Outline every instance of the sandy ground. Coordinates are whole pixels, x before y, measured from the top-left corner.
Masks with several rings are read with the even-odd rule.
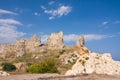
[[[92,74],[88,75],[86,74],[82,75],[84,74],[80,75],[72,76],[67,76],[56,74],[21,74],[17,75],[12,75],[4,77],[0,77],[0,80],[120,80],[120,76],[112,76],[104,75]]]

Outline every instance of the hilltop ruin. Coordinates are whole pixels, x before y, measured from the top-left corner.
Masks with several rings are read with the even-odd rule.
[[[109,53],[101,54],[96,53],[89,50],[85,45],[85,40],[83,35],[78,39],[76,41],[76,46],[65,46],[63,40],[63,32],[58,32],[60,33],[52,33],[48,38],[46,43],[44,44],[42,44],[40,39],[35,35],[28,39],[17,39],[15,44],[1,44],[0,47],[0,60],[6,60],[11,61],[9,60],[14,59],[18,57],[22,57],[26,54],[27,55],[33,53],[38,53],[36,54],[32,54],[29,59],[30,62],[31,58],[33,60],[37,60],[38,58],[38,62],[41,58],[45,57],[46,59],[48,54],[49,57],[50,56],[54,57],[60,60],[61,61],[61,65],[64,64],[64,65],[71,64],[73,65],[71,69],[66,72],[65,75],[71,75],[84,74],[84,73],[89,74],[94,73],[101,74],[116,75],[120,75],[120,62],[118,61],[114,61]],[[24,65],[26,65],[26,62],[24,62]],[[18,63],[17,63],[15,64],[20,64]],[[21,71],[20,69],[19,71]]]
[[[40,52],[40,51],[43,46],[47,48],[48,49],[62,49],[64,47],[63,38],[63,32],[58,32],[60,33],[51,33],[51,34],[47,40],[47,43],[43,45],[42,44],[40,39],[38,38],[37,37],[35,34],[30,38],[28,39],[17,39],[15,44],[1,44],[0,47],[0,57],[4,59],[11,58],[21,57],[22,56],[28,52],[28,53],[33,52]]]

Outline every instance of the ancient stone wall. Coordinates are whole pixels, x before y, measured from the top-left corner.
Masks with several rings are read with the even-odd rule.
[[[36,47],[40,47],[41,43],[41,40],[38,39],[36,35],[33,35],[31,38],[26,40],[25,42],[25,46],[26,50],[29,50]]]
[[[48,39],[47,42],[47,44],[48,48],[53,49],[62,49],[64,47],[63,38],[63,32],[58,32],[60,33],[51,33],[51,34]]]

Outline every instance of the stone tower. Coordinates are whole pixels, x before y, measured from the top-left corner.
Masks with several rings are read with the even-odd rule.
[[[79,40],[78,38],[76,41],[76,46],[79,47],[84,47],[85,44],[84,35],[82,35]]]
[[[64,47],[63,38],[63,32],[58,32],[60,33],[51,33],[51,34],[48,39],[47,42],[47,44],[48,48],[53,49],[62,49]]]

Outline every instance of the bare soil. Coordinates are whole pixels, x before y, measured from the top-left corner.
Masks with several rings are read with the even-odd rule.
[[[57,74],[18,74],[16,75],[12,75],[4,77],[0,77],[0,80],[120,80],[120,76],[116,75],[111,75],[113,76],[107,75],[93,74],[88,74],[90,75],[86,74],[84,74],[73,76],[75,75],[70,76],[66,76]]]

